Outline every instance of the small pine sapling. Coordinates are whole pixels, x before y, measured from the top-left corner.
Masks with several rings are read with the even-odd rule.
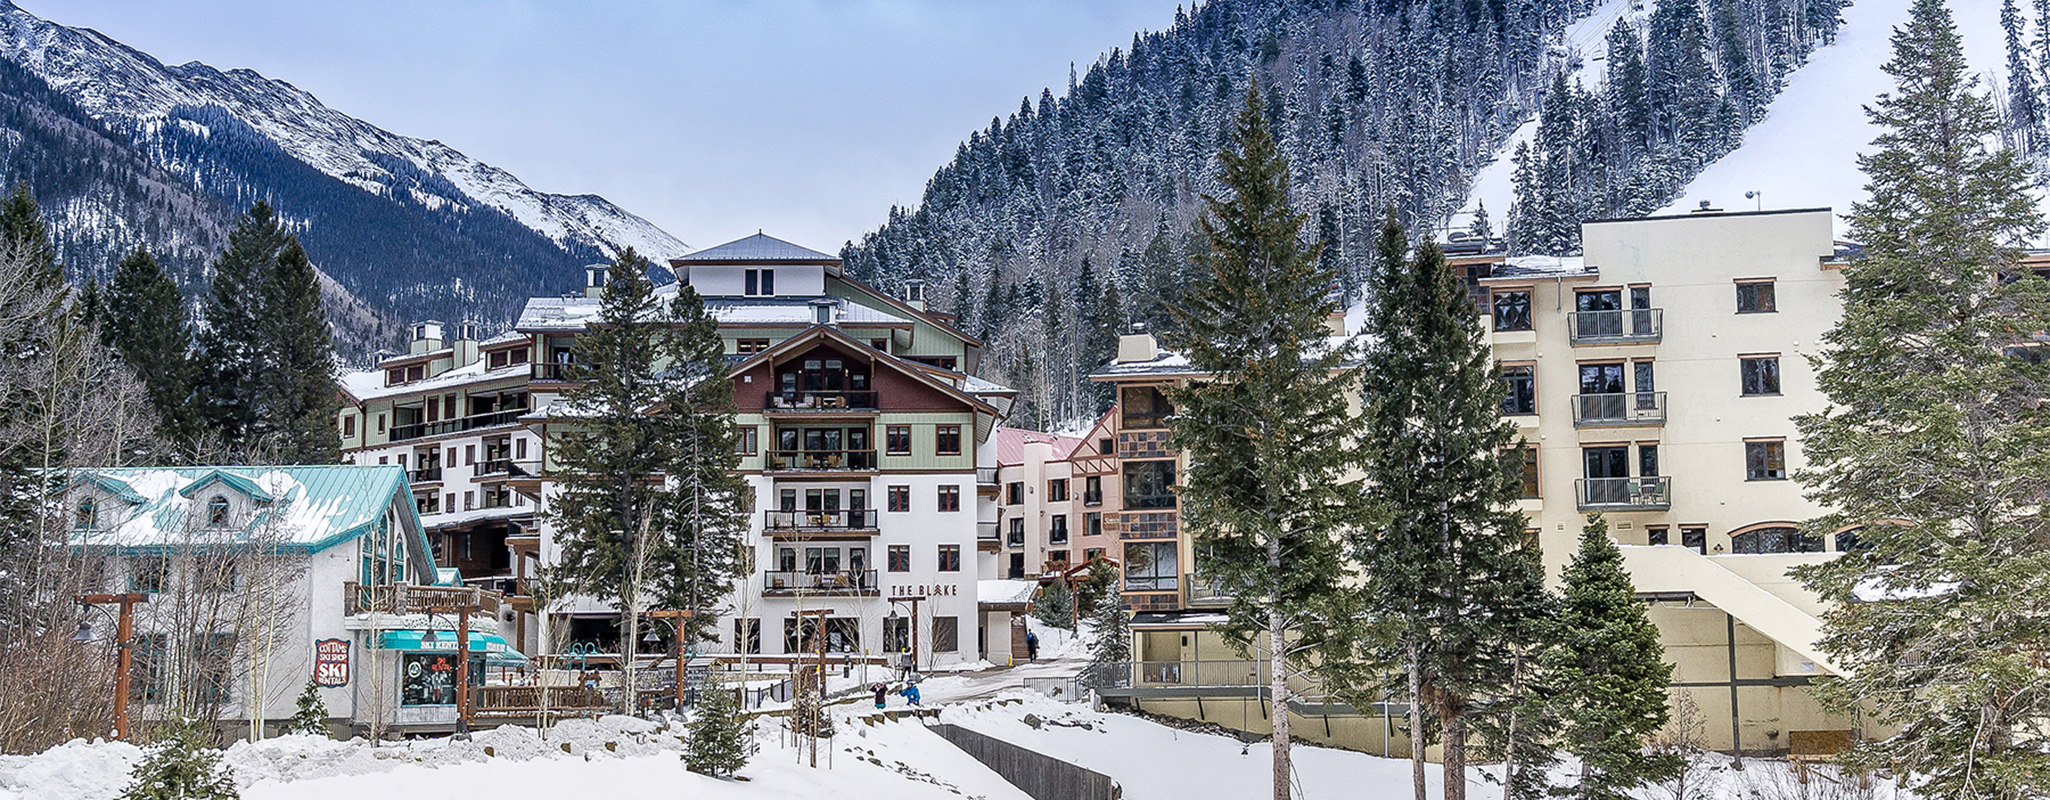
[[[1065,580],[1056,580],[1041,591],[1038,600],[1034,603],[1035,616],[1042,623],[1050,627],[1066,630],[1072,630],[1074,621],[1075,595],[1068,587]]]
[[[1684,764],[1679,757],[1647,747],[1669,720],[1667,692],[1673,667],[1664,661],[1657,629],[1649,620],[1615,544],[1609,540],[1607,522],[1598,514],[1589,514],[1579,551],[1563,575],[1562,607],[1555,635],[1556,646],[1545,654],[1558,693],[1561,748],[1582,762],[1578,787],[1566,793],[1585,800],[1628,800],[1639,787],[1674,780]]]
[[[1091,646],[1091,659],[1084,678],[1086,687],[1098,689],[1123,685],[1127,677],[1132,654],[1130,625],[1119,596],[1115,591],[1105,595],[1091,621],[1094,636]]]
[[[192,720],[171,723],[160,740],[149,748],[146,755],[130,772],[130,783],[120,796],[120,800],[239,800],[239,794],[229,768],[220,763],[220,752],[208,747],[202,724]]]
[[[688,743],[682,758],[688,770],[716,778],[730,776],[746,765],[749,757],[754,730],[752,722],[742,717],[733,689],[714,685],[705,692],[696,709],[691,723]]]
[[[328,737],[332,735],[328,724],[329,714],[320,696],[316,683],[309,680],[296,701],[296,712],[287,720],[286,733]]]

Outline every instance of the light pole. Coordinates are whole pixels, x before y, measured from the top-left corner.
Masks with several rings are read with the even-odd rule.
[[[132,665],[133,627],[133,605],[148,603],[149,595],[144,593],[127,593],[123,594],[89,594],[77,596],[76,601],[86,609],[111,605],[118,606],[116,642],[117,654],[115,710],[116,719],[115,738],[126,741],[129,737],[131,728],[128,708]],[[71,640],[84,645],[97,639],[89,621],[81,619],[78,630]]]

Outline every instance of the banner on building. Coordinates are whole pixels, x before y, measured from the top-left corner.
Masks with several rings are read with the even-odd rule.
[[[329,688],[347,686],[349,679],[349,658],[350,642],[343,639],[325,639],[315,641],[314,680],[317,685]]]

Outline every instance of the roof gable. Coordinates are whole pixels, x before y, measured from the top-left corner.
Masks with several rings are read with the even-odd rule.
[[[950,383],[934,379],[915,363],[905,361],[896,356],[876,350],[868,345],[853,339],[835,327],[819,324],[730,366],[728,376],[737,379],[743,374],[783,357],[796,354],[824,342],[838,343],[845,352],[861,353],[871,358],[871,363],[878,368],[886,368],[917,383],[938,391],[976,409],[994,413],[995,409],[982,399],[959,389]]]
[[[224,483],[264,503],[231,533],[232,540],[244,541],[260,533],[276,537],[287,552],[321,552],[379,528],[389,514],[396,514],[417,551],[432,552],[420,528],[403,469],[395,465],[323,465],[317,466],[153,468],[115,468],[91,470],[92,478],[73,481],[103,487],[108,480],[128,487],[137,500],[134,512],[101,528],[75,531],[72,545],[126,551],[147,551],[174,548],[188,544],[193,514],[206,503],[203,488]]]
[[[179,495],[189,499],[205,488],[217,483],[224,483],[245,496],[262,503],[270,503],[275,499],[270,493],[249,478],[216,468],[178,491]]]
[[[828,263],[836,265],[840,263],[839,257],[812,250],[759,232],[755,235],[669,260],[676,265],[756,262],[763,263]]]

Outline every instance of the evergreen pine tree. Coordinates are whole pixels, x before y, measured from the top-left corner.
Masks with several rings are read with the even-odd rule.
[[[2000,19],[2004,31],[2007,54],[2008,91],[2005,130],[2009,146],[2031,155],[2040,154],[2045,147],[2044,124],[2040,99],[2036,87],[2036,73],[2023,38],[2023,19],[2016,0],[2003,0]]]
[[[248,210],[230,233],[227,247],[212,265],[212,277],[202,310],[204,325],[198,336],[201,411],[204,423],[235,456],[250,457],[256,450],[255,431],[263,412],[264,371],[271,368],[264,337],[270,332],[266,323],[269,276],[278,253],[284,249],[286,236],[268,203],[259,201]]]
[[[1514,427],[1500,417],[1502,391],[1474,304],[1435,244],[1425,243],[1408,259],[1404,232],[1392,216],[1384,223],[1373,285],[1370,330],[1373,336],[1360,375],[1366,423],[1357,456],[1372,490],[1373,520],[1355,531],[1352,547],[1365,572],[1364,595],[1372,614],[1398,628],[1397,652],[1383,657],[1402,663],[1418,706],[1439,721],[1444,741],[1445,798],[1460,800],[1464,795],[1469,716],[1483,698],[1501,694],[1515,672],[1511,645],[1528,637],[1544,586],[1536,543],[1524,533],[1524,517],[1515,509],[1521,484],[1500,454],[1517,443]],[[1421,761],[1414,776],[1421,793]]]
[[[267,352],[268,369],[256,376],[264,411],[252,430],[273,462],[287,464],[336,464],[340,439],[336,421],[341,402],[334,388],[335,370],[334,349],[316,272],[295,236],[287,236],[262,286],[264,303],[260,347]]]
[[[682,758],[688,770],[716,778],[730,776],[745,766],[749,759],[754,728],[752,722],[742,717],[735,695],[736,689],[714,684],[701,693],[690,724],[688,740]]]
[[[1553,630],[1545,664],[1557,699],[1559,747],[1582,762],[1578,785],[1569,792],[1582,800],[1629,800],[1637,787],[1673,779],[1681,765],[1676,755],[1651,753],[1646,746],[1668,720],[1667,691],[1673,665],[1665,663],[1657,629],[1649,620],[1615,544],[1609,539],[1607,522],[1598,514],[1590,514],[1575,558],[1563,574],[1561,616]]]
[[[1114,581],[1090,618],[1092,636],[1089,665],[1084,673],[1085,685],[1099,689],[1128,685],[1132,656],[1132,635],[1129,616],[1123,607],[1122,599]]]
[[[668,327],[657,339],[664,368],[660,388],[660,443],[667,447],[667,500],[658,532],[663,538],[652,585],[658,599],[669,607],[693,612],[679,622],[687,649],[717,634],[717,607],[743,573],[740,555],[747,526],[744,505],[750,492],[740,472],[732,381],[728,378],[724,343],[717,324],[693,286],[679,285],[664,320]]]
[[[142,378],[159,418],[159,435],[190,457],[200,424],[194,397],[196,370],[192,352],[194,332],[180,289],[147,249],[138,248],[118,263],[107,292],[107,317],[101,331],[109,346]]]
[[[1830,408],[1797,419],[1808,467],[1797,472],[1813,498],[1835,512],[1808,523],[1816,536],[1857,526],[1857,546],[1831,562],[1797,569],[1795,574],[1829,603],[1819,646],[1837,663],[1818,696],[1839,711],[1870,707],[1867,718],[1900,733],[1861,745],[1854,763],[1898,765],[1915,795],[1927,798],[2020,798],[2050,795],[2050,758],[2042,735],[2050,713],[2049,633],[2040,610],[2044,575],[2050,574],[2050,529],[2040,476],[2050,473],[2050,410],[2040,402],[2050,369],[2032,354],[2041,346],[2035,332],[2050,329],[2050,288],[2019,264],[2020,246],[2041,234],[2026,164],[2016,151],[1986,147],[1999,128],[1996,113],[1971,76],[1950,13],[1942,0],[1915,0],[1909,22],[1893,31],[1894,56],[1884,67],[1897,84],[1866,111],[1881,130],[1875,153],[1860,156],[1870,198],[1851,209],[1852,235],[1867,247],[1845,272],[1843,317],[1824,337],[1818,380]]]
[[[1034,604],[1034,614],[1039,621],[1047,626],[1072,631],[1075,611],[1075,593],[1069,589],[1065,580],[1057,579],[1041,590]]]
[[[1352,618],[1340,609],[1343,568],[1337,532],[1349,518],[1344,452],[1330,443],[1346,440],[1351,430],[1344,389],[1349,346],[1331,346],[1324,323],[1336,307],[1328,292],[1334,278],[1298,238],[1305,218],[1290,207],[1288,163],[1278,154],[1256,86],[1249,88],[1230,146],[1220,153],[1222,184],[1233,193],[1228,201],[1206,196],[1208,211],[1200,225],[1211,247],[1201,260],[1205,272],[1187,288],[1176,316],[1183,332],[1171,341],[1206,378],[1170,392],[1178,411],[1169,420],[1174,441],[1190,462],[1178,492],[1183,524],[1203,553],[1194,572],[1233,600],[1219,628],[1238,646],[1269,661],[1273,707],[1287,708],[1295,655],[1344,639],[1332,632]],[[1288,714],[1276,713],[1273,717],[1273,796],[1288,800],[1291,786]]]
[[[332,735],[328,724],[329,713],[320,696],[317,684],[310,679],[296,700],[296,710],[286,724],[286,733],[326,737]]]
[[[149,747],[144,758],[130,770],[130,784],[123,790],[119,800],[239,800],[239,793],[229,768],[221,763],[221,753],[207,746],[203,725],[192,720],[172,724],[159,741]]]
[[[26,182],[18,183],[13,193],[0,203],[0,245],[9,248],[36,266],[35,273],[42,289],[62,285],[63,275],[45,222]]]

